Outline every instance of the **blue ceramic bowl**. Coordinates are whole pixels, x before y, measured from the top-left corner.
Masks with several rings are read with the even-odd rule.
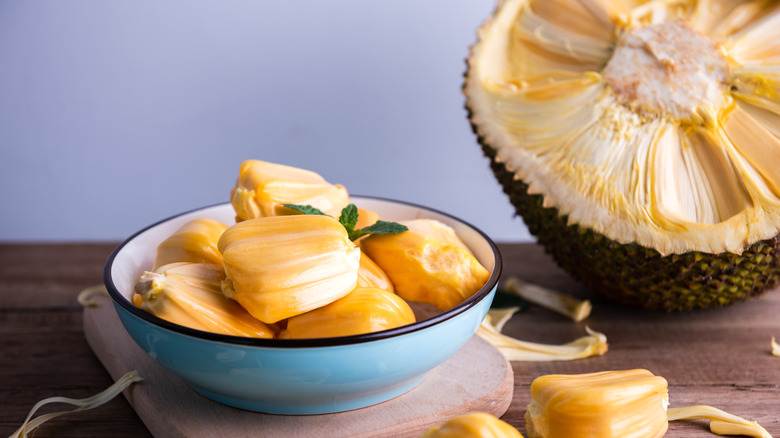
[[[116,248],[106,262],[104,280],[120,319],[135,342],[162,366],[179,376],[194,390],[213,400],[242,409],[277,414],[315,414],[339,412],[373,405],[403,394],[416,386],[441,363],[463,346],[475,332],[490,307],[501,271],[501,256],[496,246],[482,231],[447,214],[413,204],[377,198],[352,196],[352,200],[357,206],[375,211],[385,220],[395,221],[418,218],[434,218],[450,225],[491,273],[489,280],[476,294],[456,307],[402,327],[368,334],[316,339],[254,339],[199,331],[165,321],[136,308],[131,301],[134,286],[142,271],[151,269],[157,245],[185,223],[197,217],[210,217],[229,225],[234,224],[234,213],[230,204],[217,205],[187,212],[159,222],[136,233]]]

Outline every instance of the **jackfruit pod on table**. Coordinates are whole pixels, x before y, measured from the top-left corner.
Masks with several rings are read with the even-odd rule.
[[[242,163],[236,183],[230,192],[231,203],[236,213],[236,221],[271,216],[297,214],[294,210],[284,207],[283,204],[309,205],[337,218],[341,211],[349,202],[349,194],[344,186],[331,184],[315,172],[289,166],[256,160],[247,160]]]
[[[394,288],[390,279],[381,267],[380,267],[364,253],[361,253],[358,272],[357,287],[369,287],[382,289],[390,292],[394,292]]]
[[[217,247],[217,243],[222,233],[227,229],[227,225],[211,218],[196,218],[186,223],[165,240],[158,245],[153,270],[170,263],[179,262],[208,263],[222,266],[222,257]]]
[[[223,295],[220,284],[226,277],[221,267],[213,264],[180,262],[165,265],[152,272],[148,271],[143,273],[135,287],[136,294],[142,298],[140,307],[147,312],[167,321],[198,330],[229,335],[262,338],[273,338],[276,331],[275,327],[266,324],[254,318],[236,303]]]
[[[373,288],[356,288],[347,295],[325,306],[288,319],[286,328],[279,337],[292,339],[334,337],[362,334],[395,328],[416,322],[413,311],[405,301],[396,295],[383,289]]]
[[[429,219],[417,219],[399,222],[410,229],[402,233],[383,235],[371,235],[362,240],[361,249],[386,272],[393,284],[397,294],[406,300],[431,304],[443,311],[458,305],[479,290],[489,280],[490,274],[479,262],[469,249],[458,237],[453,229],[440,221]]]
[[[360,251],[349,239],[345,229],[335,218],[319,215],[293,215],[257,218],[239,222],[226,230],[218,242],[218,247],[223,256],[223,265],[227,277],[222,283],[222,292],[228,297],[236,301],[254,317],[269,324],[324,306],[344,296],[353,290],[357,284],[360,255]]]
[[[523,438],[519,431],[507,423],[490,414],[482,412],[474,412],[453,417],[440,426],[435,426],[424,433],[420,438]]]
[[[553,375],[541,376],[533,381],[531,387],[532,398],[525,415],[525,427],[529,438],[619,438],[655,438],[664,436],[670,421],[693,419],[710,419],[710,430],[717,435],[741,435],[759,438],[771,438],[770,434],[755,421],[749,421],[711,406],[701,405],[669,409],[667,380],[642,369],[622,371],[609,371],[575,375]]]
[[[575,375],[548,375],[539,377],[532,382],[531,389],[532,398],[525,415],[525,428],[529,438],[587,437],[592,438],[650,438],[663,437],[668,427],[666,411],[668,403],[667,381],[663,377],[655,376],[648,370],[637,369],[624,371],[609,371]]]

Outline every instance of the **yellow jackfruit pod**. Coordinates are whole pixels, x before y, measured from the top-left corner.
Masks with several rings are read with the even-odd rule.
[[[525,415],[525,428],[529,438],[585,437],[592,438],[658,438],[664,435],[668,427],[666,410],[668,405],[668,385],[664,378],[642,369],[620,371],[609,371],[575,375],[548,375],[539,377],[532,382],[531,389],[532,398]]]
[[[331,184],[315,172],[289,166],[256,160],[247,160],[242,163],[236,183],[230,193],[231,203],[236,213],[236,221],[262,217],[297,214],[294,210],[284,207],[283,204],[309,205],[318,209],[329,215],[338,217],[341,211],[349,202],[348,191],[341,185]]]
[[[384,270],[392,282],[396,293],[406,300],[431,304],[442,310],[447,310],[469,298],[483,286],[491,275],[479,262],[464,243],[460,240],[453,229],[440,221],[429,219],[417,219],[399,222],[408,227],[408,231],[395,234],[370,235],[361,241],[361,249]]]
[[[442,425],[433,427],[424,433],[420,438],[523,438],[519,431],[509,424],[490,414],[483,412],[473,412],[454,417],[448,420]]]
[[[394,288],[390,279],[381,267],[380,267],[364,253],[361,253],[358,272],[357,287],[369,287],[382,289],[390,292],[394,292]]]
[[[141,308],[147,312],[167,321],[194,329],[216,333],[238,336],[265,338],[274,338],[276,329],[254,318],[236,303],[224,296],[221,290],[221,283],[226,276],[220,266],[202,263],[189,263],[181,262],[164,265],[153,272],[148,271],[143,273],[135,287],[135,292],[142,297]]]
[[[208,263],[222,266],[222,257],[217,247],[217,243],[222,233],[227,229],[227,225],[211,218],[196,218],[186,223],[169,237],[158,245],[153,270],[170,263],[179,262]]]
[[[349,238],[345,228],[334,218],[321,215],[294,215],[256,218],[240,222],[227,229],[217,244],[223,256],[223,265],[227,278],[221,283],[224,295],[235,300],[254,317],[269,324],[324,306],[344,296],[354,289],[357,283],[360,251]]]
[[[380,220],[380,216],[374,211],[361,208],[357,208],[358,214],[358,219],[354,227],[354,229],[358,230],[372,225]],[[362,236],[354,241],[356,245],[360,247],[362,240],[366,238],[366,236]]]
[[[379,214],[371,210],[364,209],[357,207],[358,215],[358,220],[355,226],[355,229],[361,229],[366,227],[372,225],[377,222],[380,218]]]
[[[380,331],[398,327],[416,322],[415,317],[409,305],[402,299],[396,295],[383,289],[371,288],[356,288],[347,295],[325,306],[288,319],[286,329],[278,337],[294,339],[347,336]]]

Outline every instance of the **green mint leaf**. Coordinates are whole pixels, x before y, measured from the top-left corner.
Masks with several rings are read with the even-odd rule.
[[[353,204],[349,204],[343,208],[340,216],[338,220],[346,229],[349,234],[353,233],[356,223],[357,225],[359,215],[357,207]]]
[[[394,234],[409,230],[406,226],[398,223],[379,220],[374,224],[355,231],[355,226],[358,221],[359,215],[357,207],[353,204],[349,204],[343,208],[338,220],[345,228],[348,234],[350,240],[354,241],[368,234]],[[309,205],[283,204],[283,206],[297,211],[307,215],[323,215],[327,216],[327,214],[316,208]]]
[[[361,229],[349,231],[349,236],[350,240],[354,241],[368,234],[393,234],[403,232],[409,230],[406,226],[398,223],[379,220],[375,223]]]
[[[284,204],[283,204],[283,206],[288,208],[293,209],[307,215],[323,215],[327,216],[327,214],[316,208],[309,205]]]
[[[362,228],[361,230],[353,230],[348,233],[349,235],[349,239],[354,242],[356,240],[365,235],[370,234],[369,232],[365,232]]]
[[[359,231],[365,232],[373,234],[393,234],[403,232],[409,230],[406,226],[398,223],[379,220],[375,223],[371,225],[358,230]]]

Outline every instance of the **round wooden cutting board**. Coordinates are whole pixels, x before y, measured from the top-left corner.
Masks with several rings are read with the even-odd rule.
[[[130,370],[137,370],[144,381],[133,385],[123,393],[151,433],[157,437],[209,437],[214,436],[279,438],[287,436],[304,437],[418,437],[427,429],[459,414],[476,411],[487,412],[497,416],[504,415],[512,400],[513,384],[513,369],[499,351],[476,335],[464,347],[434,370],[419,386],[403,395],[380,404],[357,410],[333,414],[298,416],[271,415],[246,411],[219,404],[194,392],[180,379],[156,363],[135,344],[123,328],[108,296],[97,296],[98,306],[84,308],[84,331],[89,345],[107,370],[115,380]]]

